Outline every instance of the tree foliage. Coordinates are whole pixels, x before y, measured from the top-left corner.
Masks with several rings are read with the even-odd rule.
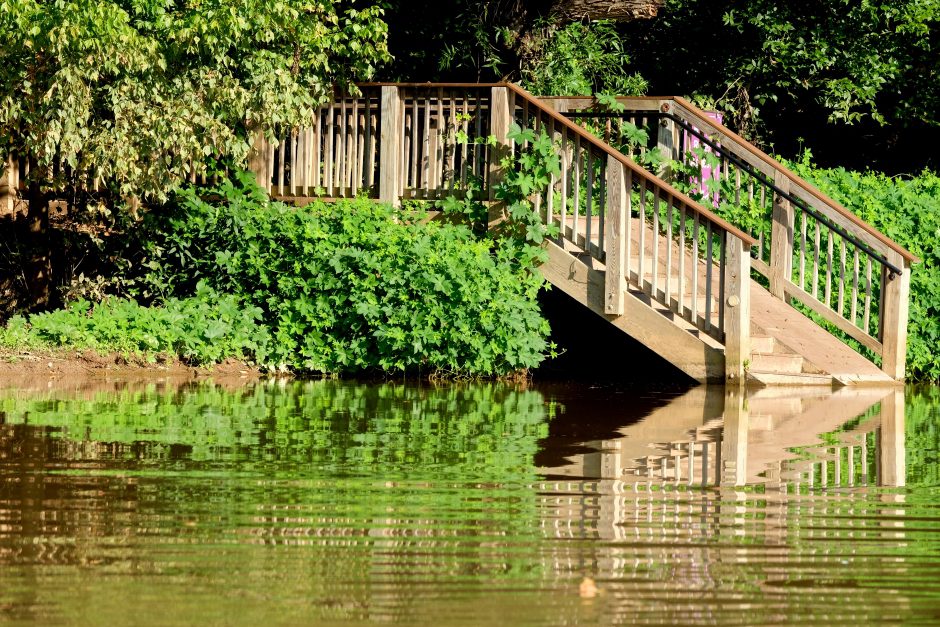
[[[379,5],[358,9],[334,0],[238,0],[231,2],[196,0],[0,0],[0,30],[5,36],[0,48],[0,152],[11,152],[34,161],[34,177],[57,189],[82,188],[90,171],[109,183],[116,194],[165,198],[169,190],[215,161],[243,164],[250,149],[250,132],[297,124],[309,118],[313,107],[350,79],[370,77],[377,65],[388,60],[385,25]],[[52,169],[57,162],[69,167]]]

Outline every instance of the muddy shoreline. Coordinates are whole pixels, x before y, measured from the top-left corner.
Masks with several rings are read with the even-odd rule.
[[[255,366],[231,359],[219,364],[204,367],[188,365],[177,359],[160,358],[151,363],[143,357],[116,353],[102,354],[89,350],[52,350],[10,351],[0,351],[0,387],[24,389],[73,388],[78,389],[113,385],[156,384],[176,386],[205,381],[228,385],[240,385],[260,380],[267,375]]]

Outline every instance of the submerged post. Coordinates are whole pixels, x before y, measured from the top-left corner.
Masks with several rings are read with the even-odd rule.
[[[379,183],[379,198],[380,202],[388,203],[396,207],[400,206],[400,166],[402,161],[401,104],[401,98],[398,87],[392,86],[382,86],[381,91],[381,104],[380,117],[381,121],[380,140]]]
[[[725,303],[725,369],[727,382],[741,382],[745,375],[745,363],[750,357],[750,257],[744,241],[729,232],[725,232],[725,242],[724,277],[725,293],[721,295]]]
[[[794,210],[791,203],[778,191],[774,195],[770,258],[770,292],[777,298],[785,301],[785,283],[792,279],[792,262],[794,231]],[[790,179],[784,174],[776,170],[774,178],[774,185],[784,193],[789,193],[790,187]]]
[[[492,87],[490,99],[490,132],[496,139],[495,145],[491,151],[488,166],[488,178],[489,200],[495,200],[495,186],[502,180],[504,173],[501,164],[504,157],[508,156],[511,146],[508,137],[508,132],[513,117],[509,90],[505,87]]]
[[[900,381],[904,379],[905,373],[908,317],[910,292],[910,262],[896,254],[890,259],[894,265],[902,269],[902,273],[891,278],[889,269],[885,268],[882,275],[883,305],[881,322],[882,328],[882,370],[893,379]]]
[[[630,174],[623,163],[611,155],[607,155],[606,178],[607,198],[605,240],[606,260],[605,285],[605,314],[620,315],[624,314],[625,264],[626,221],[630,219]]]

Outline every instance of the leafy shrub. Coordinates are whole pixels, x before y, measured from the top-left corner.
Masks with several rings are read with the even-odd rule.
[[[149,216],[142,242],[146,254],[137,292],[141,298],[186,297],[201,281],[262,311],[261,318],[271,332],[270,361],[300,370],[325,372],[400,371],[432,371],[462,375],[500,375],[538,364],[548,349],[548,325],[539,312],[536,295],[543,282],[536,274],[518,269],[512,246],[475,238],[468,227],[433,223],[425,224],[405,222],[391,208],[363,199],[294,208],[269,200],[248,175],[243,174],[211,191],[220,198],[211,202],[188,190],[177,204]]]
[[[0,346],[14,348],[62,347],[150,354],[171,354],[192,363],[214,363],[230,358],[266,360],[269,333],[259,322],[261,312],[257,308],[243,307],[234,296],[220,295],[200,284],[195,297],[183,299],[169,298],[161,307],[144,307],[130,299],[109,299],[95,305],[81,299],[65,309],[33,315],[28,318],[14,317],[0,333]]]

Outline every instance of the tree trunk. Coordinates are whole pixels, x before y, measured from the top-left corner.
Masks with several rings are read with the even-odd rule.
[[[593,20],[608,19],[620,21],[626,21],[651,18],[656,16],[659,9],[665,4],[665,0],[555,0],[552,7],[552,13],[568,20]]]

